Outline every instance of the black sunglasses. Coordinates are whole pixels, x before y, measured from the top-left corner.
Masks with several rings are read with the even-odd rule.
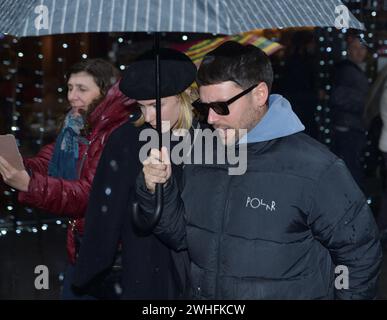
[[[227,115],[229,114],[229,110],[228,106],[234,102],[254,89],[258,84],[256,84],[238,94],[230,99],[226,101],[216,102],[205,103],[200,101],[200,99],[195,100],[197,101],[192,102],[192,106],[200,112],[207,113],[211,107],[217,114],[222,115]]]

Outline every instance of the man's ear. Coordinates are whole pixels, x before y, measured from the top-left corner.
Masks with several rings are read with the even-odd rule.
[[[261,107],[265,105],[268,99],[269,94],[269,90],[267,85],[265,82],[261,82],[254,90],[253,88],[253,93],[254,99],[256,103],[256,106]]]

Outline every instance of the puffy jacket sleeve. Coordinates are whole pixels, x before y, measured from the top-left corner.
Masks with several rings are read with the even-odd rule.
[[[342,160],[336,160],[323,174],[311,196],[312,202],[308,218],[308,222],[316,239],[320,241],[322,245],[328,249],[335,265],[348,267],[349,285],[348,289],[335,289],[335,295],[337,299],[374,299],[376,295],[376,287],[382,260],[382,252],[379,237],[378,230],[371,211],[364,196],[354,181]]]
[[[31,178],[27,192],[19,192],[18,198],[20,202],[30,206],[62,216],[66,216],[72,218],[80,218],[84,216],[87,207],[90,189],[102,149],[98,148],[94,154],[89,154],[87,164],[85,164],[84,174],[81,179],[75,180],[68,180],[47,176],[47,164],[44,172],[39,170],[44,161],[35,161],[34,165],[30,167]]]
[[[164,205],[160,220],[158,224],[153,231],[158,238],[176,251],[180,251],[187,248],[186,241],[186,224],[184,206],[183,202],[180,197],[179,190],[175,177],[172,175],[171,179],[164,188]],[[141,170],[136,182],[136,189],[137,199],[142,210],[141,212],[143,221],[146,225],[147,221],[147,217],[155,211],[155,195],[148,192],[145,183],[144,175]]]
[[[55,144],[50,144],[45,146],[44,146],[35,157],[23,159],[24,165],[27,171],[31,176],[32,172],[32,171],[42,173],[40,174],[44,174],[47,172],[48,164],[52,156],[53,151]],[[2,187],[6,189],[10,188],[9,186],[4,183],[1,176],[0,177],[0,182],[3,186]]]
[[[38,173],[42,174],[46,174],[48,170],[48,165],[50,160],[52,156],[55,145],[55,143],[53,143],[43,147],[35,157],[29,158],[24,159],[24,164],[28,171],[38,172]]]

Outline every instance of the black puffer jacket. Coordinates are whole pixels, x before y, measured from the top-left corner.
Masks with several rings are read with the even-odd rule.
[[[375,289],[382,256],[376,226],[366,200],[349,173],[343,162],[331,153],[321,144],[301,132],[266,142],[249,143],[247,148],[248,158],[247,172],[240,176],[228,176],[227,165],[189,165],[184,168],[185,186],[180,198],[174,179],[165,187],[165,202],[163,215],[155,233],[164,241],[177,250],[188,249],[191,260],[191,294],[194,299],[370,299],[375,298]],[[338,264],[346,266],[349,272],[349,289],[335,290],[335,268]],[[146,192],[142,174],[138,177],[137,190],[143,208],[147,211],[152,211],[153,196]]]

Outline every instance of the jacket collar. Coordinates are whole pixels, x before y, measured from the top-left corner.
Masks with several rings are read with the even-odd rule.
[[[123,122],[127,119],[130,112],[130,107],[136,101],[127,97],[120,91],[118,85],[119,81],[111,87],[105,97],[96,108],[92,113],[89,120],[92,126],[93,130],[93,134],[107,129],[107,127],[112,127],[118,123]]]

